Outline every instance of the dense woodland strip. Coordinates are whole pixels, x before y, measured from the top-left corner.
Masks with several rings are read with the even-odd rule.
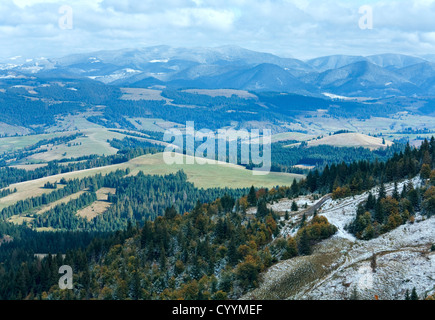
[[[113,204],[105,213],[89,221],[76,215],[77,211],[95,201],[93,196],[86,194],[75,200],[59,205],[37,217],[34,223],[34,227],[50,227],[55,229],[72,230],[111,231],[126,229],[128,223],[143,225],[146,221],[155,219],[164,214],[165,209],[172,206],[178,212],[182,213],[190,211],[198,201],[203,203],[210,202],[225,195],[238,198],[247,193],[247,189],[214,188],[208,189],[198,189],[191,183],[187,181],[187,175],[180,170],[178,173],[161,176],[144,175],[141,171],[135,176],[124,176],[120,174],[111,174],[104,176],[98,176],[93,179],[91,190],[97,190],[103,187],[110,188],[116,188],[116,195],[109,194],[109,202]]]
[[[17,192],[17,190],[15,187],[12,191],[11,189],[6,189],[0,190],[0,198],[3,198],[13,193]]]
[[[100,174],[98,175],[81,179],[66,180],[62,178],[59,182],[59,185],[63,185],[63,188],[58,188],[54,191],[50,193],[45,193],[40,196],[33,197],[21,200],[10,206],[3,208],[0,212],[0,216],[4,222],[6,220],[10,217],[16,215],[20,215],[24,213],[33,213],[32,210],[51,203],[88,188],[91,190],[98,190],[98,186],[105,177]],[[116,170],[118,171],[110,174],[110,176],[122,176],[129,173],[127,171]]]
[[[357,161],[362,160],[373,162],[375,161],[384,162],[393,157],[395,153],[399,153],[405,149],[405,145],[396,142],[393,146],[382,149],[371,151],[369,149],[361,147],[357,148],[351,147],[337,147],[325,145],[310,147],[305,147],[302,145],[299,147],[287,147],[291,142],[287,141],[272,144],[271,152],[272,156],[272,164],[271,171],[279,172],[306,173],[310,170],[303,170],[294,168],[295,165],[302,164],[310,166],[315,166],[321,170],[328,165],[330,166],[337,163],[343,163],[350,164]]]
[[[423,142],[420,148],[412,148],[407,144],[404,151],[399,153],[395,153],[394,156],[385,162],[376,161],[372,162],[368,161],[356,161],[350,164],[343,163],[339,164],[327,165],[323,171],[315,170],[310,172],[305,180],[301,183],[301,187],[306,189],[310,192],[318,192],[324,194],[334,192],[339,186],[344,192],[344,196],[359,193],[370,189],[377,185],[384,183],[397,181],[406,178],[412,178],[421,172],[424,166],[425,175],[435,167],[435,139],[433,136],[430,141],[426,140]]]

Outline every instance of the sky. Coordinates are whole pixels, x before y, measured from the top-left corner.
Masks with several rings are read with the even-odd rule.
[[[162,45],[177,47],[216,47],[226,45],[235,45],[257,51],[273,53],[283,57],[291,57],[304,60],[316,57],[336,54],[365,55],[384,53],[398,53],[422,56],[435,53],[435,0],[265,0],[68,0],[0,0],[0,59],[9,59],[18,56],[31,58],[38,57],[60,57],[70,54],[112,49],[135,48]]]

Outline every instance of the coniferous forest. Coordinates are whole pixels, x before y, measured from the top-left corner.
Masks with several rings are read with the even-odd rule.
[[[248,290],[258,286],[260,273],[277,261],[311,253],[311,245],[334,234],[336,230],[324,217],[317,217],[305,224],[295,238],[274,242],[273,238],[279,233],[278,217],[273,211],[261,208],[268,193],[255,192],[255,196],[258,203],[258,212],[255,218],[247,219],[243,212],[232,210],[236,200],[228,194],[208,204],[197,203],[188,213],[179,214],[174,206],[168,207],[161,216],[146,221],[142,227],[134,226],[129,222],[124,230],[113,233],[80,232],[36,233],[21,227],[2,225],[2,232],[12,234],[19,240],[1,245],[0,251],[4,257],[11,253],[15,258],[2,266],[0,276],[1,289],[0,298],[5,299],[172,299],[221,299],[238,298]],[[57,284],[59,267],[66,264],[74,267],[75,290],[60,290]],[[37,252],[50,252],[41,259],[31,258]],[[59,241],[59,247],[52,244]],[[257,198],[259,194],[263,194],[262,198]]]
[[[119,170],[111,174],[58,182],[62,188],[53,189],[51,193],[19,202],[1,212],[4,221],[7,217],[28,212],[32,218],[32,210],[79,191],[86,191],[81,196],[64,204],[58,205],[36,217],[28,226],[53,228],[57,232],[36,232],[25,226],[17,226],[3,221],[0,225],[0,239],[7,235],[15,241],[4,241],[0,247],[0,255],[5,262],[0,266],[0,299],[235,299],[259,285],[261,272],[281,260],[303,255],[310,255],[314,244],[333,235],[337,229],[324,217],[315,215],[312,219],[303,220],[296,235],[285,238],[277,237],[282,226],[279,216],[265,204],[284,198],[292,199],[303,194],[316,193],[320,196],[330,192],[335,199],[370,190],[374,185],[380,185],[378,195],[370,193],[366,202],[359,204],[356,220],[348,228],[360,239],[368,240],[413,219],[413,214],[418,210],[429,216],[435,214],[435,138],[416,149],[409,146],[385,162],[360,161],[349,164],[327,165],[323,171],[310,172],[307,178],[290,186],[270,189],[219,189],[199,190],[187,181],[185,173],[181,172],[163,177],[140,174],[131,176],[128,171]],[[112,205],[107,213],[89,221],[74,213],[96,200],[95,192],[103,187],[117,189],[108,199]],[[60,290],[57,285],[59,265],[73,265],[75,286],[73,290]],[[418,175],[428,183],[421,187],[405,184],[402,190],[398,190],[397,181]],[[392,196],[387,196],[384,184],[395,183]],[[257,207],[255,216],[246,215],[249,207]]]

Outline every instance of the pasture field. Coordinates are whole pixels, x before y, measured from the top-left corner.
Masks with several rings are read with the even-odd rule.
[[[118,169],[130,169],[130,175],[135,175],[140,171],[152,175],[164,175],[176,172],[180,170],[184,170],[190,182],[194,183],[196,187],[203,188],[223,187],[238,188],[244,188],[253,185],[257,187],[265,187],[270,188],[278,185],[283,186],[290,186],[294,179],[299,180],[303,178],[303,175],[283,173],[276,173],[272,172],[266,175],[253,175],[253,172],[237,165],[224,163],[214,164],[186,164],[186,158],[192,158],[184,155],[177,155],[183,159],[183,164],[167,165],[164,161],[162,152],[157,154],[142,156],[131,160],[125,163],[73,172],[66,173],[11,185],[9,188],[16,188],[17,192],[0,199],[0,210],[5,207],[13,204],[20,200],[40,195],[53,191],[42,187],[48,182],[52,183],[57,182],[63,178],[67,179],[81,178],[98,174],[107,174]]]
[[[385,145],[382,138],[374,137],[358,133],[343,133],[339,134],[329,136],[329,135],[319,139],[314,139],[307,142],[309,147],[313,147],[323,145],[328,145],[336,147],[360,147],[367,148],[371,150],[381,149],[393,145],[393,141],[385,140]],[[296,147],[300,145],[300,143],[296,143],[286,146],[289,147]]]
[[[126,135],[121,134],[109,131],[108,129],[102,128],[93,128],[91,129],[79,131],[85,135],[69,142],[70,146],[67,144],[62,144],[54,146],[54,147],[46,152],[32,155],[26,159],[29,162],[44,162],[69,158],[76,158],[95,154],[100,155],[114,155],[118,150],[110,146],[110,145],[107,141],[115,138],[119,139],[123,139]]]
[[[280,133],[272,135],[271,139],[272,143],[283,141],[293,140],[302,141],[306,141],[315,137],[303,133],[295,132],[283,132],[285,133]]]
[[[90,221],[91,220],[99,215],[104,214],[112,204],[108,201],[108,197],[109,193],[115,194],[116,193],[116,189],[110,188],[101,188],[96,192],[97,196],[97,201],[96,201],[89,206],[78,211],[77,214],[79,216],[85,218]]]
[[[51,203],[40,208],[42,209],[38,210],[36,214],[40,215],[52,209],[58,205],[63,204],[65,204],[72,200],[77,199],[83,194],[87,191],[81,191],[63,198],[57,201]]]
[[[61,204],[65,204],[73,200],[78,198],[85,193],[89,191],[84,190],[65,197],[59,200],[35,209],[31,212],[27,212],[20,215],[15,215],[9,218],[8,221],[15,224],[20,225],[24,223],[29,223],[31,224],[34,219],[33,214],[40,215],[48,211]],[[97,201],[77,212],[77,215],[86,218],[90,220],[100,214],[103,214],[112,204],[107,201],[109,193],[115,194],[117,189],[109,188],[101,188],[96,192],[97,196]],[[42,231],[42,228],[36,228],[40,231]]]
[[[173,122],[162,120],[164,119],[152,118],[130,117],[126,117],[127,121],[128,119],[132,125],[134,125],[137,130],[142,130],[158,132],[164,132],[169,129],[174,127],[178,128],[182,128],[185,126],[184,125]]]
[[[44,145],[39,149],[46,149],[47,151],[34,154],[19,160],[12,163],[13,166],[30,170],[38,165],[42,165],[47,162],[55,160],[74,158],[78,158],[84,156],[95,155],[111,155],[116,154],[118,150],[109,145],[108,140],[117,139],[121,140],[128,136],[129,131],[125,129],[125,134],[121,132],[113,132],[106,128],[90,128],[85,130],[46,134],[4,138],[0,138],[0,153],[15,151],[34,144],[44,139],[51,139],[56,137],[72,135],[78,133],[83,133],[84,135],[66,143],[55,145]],[[134,139],[160,144],[167,145],[165,143],[150,139],[134,137]]]
[[[247,99],[257,99],[259,98],[255,95],[249,92],[244,90],[224,89],[187,89],[182,91],[184,92],[201,95],[207,95],[211,97],[216,97],[221,96],[225,97],[230,98],[234,95],[240,98]]]
[[[384,145],[382,138],[373,137],[358,133],[343,133],[329,136],[325,136],[324,138],[317,140],[313,140],[308,142],[308,146],[330,145],[340,147],[362,147],[367,148],[371,150],[377,149],[384,148],[393,144],[393,142],[386,140]]]
[[[120,99],[123,100],[138,101],[142,100],[149,101],[163,101],[170,102],[170,100],[162,96],[162,90],[149,89],[141,88],[121,88],[121,91],[123,94]]]
[[[71,135],[73,133],[69,132],[70,133],[54,133],[34,135],[17,136],[11,137],[6,137],[0,138],[0,154],[6,152],[10,152],[18,150],[33,145],[42,140],[47,139],[52,139],[61,136]]]

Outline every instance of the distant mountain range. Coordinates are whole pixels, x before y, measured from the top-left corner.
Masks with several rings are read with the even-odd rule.
[[[139,49],[128,49],[96,52],[87,54],[76,54],[57,59],[24,59],[18,56],[0,64],[0,82],[16,79],[89,79],[116,86],[149,87],[157,85],[175,89],[186,88],[213,89],[235,89],[262,92],[273,91],[319,96],[325,93],[349,97],[367,97],[372,98],[430,96],[435,94],[435,64],[432,57],[421,58],[397,54],[383,54],[364,57],[360,56],[337,55],[317,58],[306,61],[288,58],[282,58],[272,54],[257,52],[234,46],[227,46],[215,48],[173,48],[166,45]]]

